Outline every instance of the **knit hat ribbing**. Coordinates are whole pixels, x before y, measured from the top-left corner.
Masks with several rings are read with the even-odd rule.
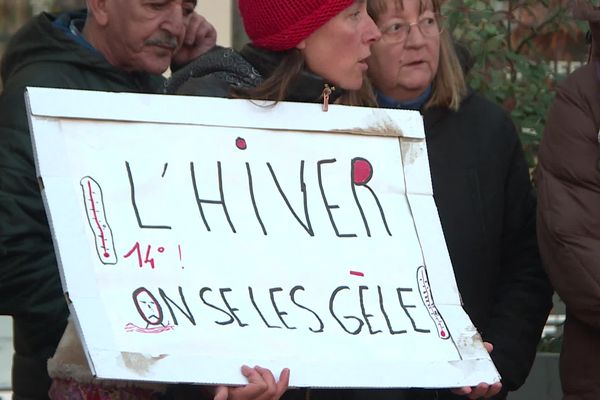
[[[246,32],[254,45],[260,47],[275,51],[281,51],[293,48],[316,30],[349,6],[353,4],[355,0],[239,0],[238,4]]]

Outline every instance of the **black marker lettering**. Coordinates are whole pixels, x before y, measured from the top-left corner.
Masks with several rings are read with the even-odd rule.
[[[250,165],[249,163],[246,163],[247,174],[248,178],[248,182],[249,190],[253,207],[255,214],[256,217],[261,227],[262,231],[265,236],[267,235],[267,232],[263,222],[260,215],[257,205],[254,191],[252,175]]]
[[[421,329],[416,327],[416,324],[413,318],[410,314],[408,310],[410,308],[416,308],[416,306],[414,305],[405,305],[402,296],[402,292],[412,292],[412,289],[408,288],[397,288],[397,292],[399,301],[401,306],[410,320],[415,331],[418,332],[424,333],[428,333],[431,331],[428,329]]]
[[[345,286],[341,286],[336,288],[330,297],[329,308],[331,314],[341,326],[343,330],[352,335],[358,335],[361,331],[362,327],[364,323],[360,318],[353,316],[343,316],[344,319],[354,320],[358,322],[358,327],[354,331],[350,331],[336,315],[333,308],[333,304],[338,293],[343,290],[349,290],[349,287]]]
[[[137,221],[139,227],[143,229],[172,229],[171,226],[163,225],[146,225],[142,223],[141,218],[137,204],[135,192],[135,187],[131,170],[129,163],[126,161],[125,163],[129,181],[130,187],[131,200],[134,211]]]
[[[239,311],[239,309],[231,307],[225,296],[225,293],[231,292],[233,290],[229,288],[221,288],[220,290],[221,296],[224,302],[231,314],[235,319],[240,327],[244,327],[248,325],[249,324],[242,323],[236,314],[236,311]]]
[[[248,287],[249,296],[254,307],[262,320],[268,328],[272,328],[281,329],[281,326],[271,325],[269,324],[264,316],[260,310],[254,298],[253,289],[250,287]]]
[[[382,220],[382,221],[389,236],[393,236],[392,235],[388,226],[384,211],[378,198],[375,193],[372,189],[367,183],[371,180],[372,176],[372,170],[369,177],[363,182],[357,183],[352,179],[355,175],[355,167],[356,161],[364,160],[365,162],[369,162],[363,158],[357,157],[352,160],[351,174],[352,190],[354,198],[362,218],[365,228],[367,235],[371,238],[371,234],[368,223],[361,204],[358,198],[356,190],[356,186],[364,187],[369,190],[375,201],[379,210]]]
[[[373,331],[369,318],[373,317],[373,315],[367,313],[365,308],[364,301],[364,297],[363,292],[369,289],[368,286],[361,286],[363,285],[359,286],[359,296],[362,315],[366,323],[369,330],[369,333],[372,335],[383,332],[381,330]]]
[[[291,301],[297,306],[300,308],[305,310],[309,312],[318,320],[319,324],[320,325],[318,329],[314,329],[310,327],[309,326],[309,330],[315,333],[319,333],[324,331],[324,325],[320,317],[312,310],[305,306],[298,303],[295,298],[295,293],[299,290],[305,291],[304,287],[298,285],[291,289],[290,294]]]
[[[385,318],[388,329],[391,335],[402,334],[408,333],[406,332],[408,331],[404,330],[395,331],[392,327],[390,320],[386,311],[385,310],[384,306],[382,290],[381,286],[378,286],[378,291],[380,307],[381,311]]]
[[[270,298],[274,309],[279,318],[283,324],[287,329],[298,329],[295,327],[289,327],[283,318],[283,316],[288,315],[288,313],[284,311],[280,311],[276,303],[274,295],[276,292],[280,292],[284,290],[280,287],[275,287],[277,288],[272,288],[269,290],[270,294]]]
[[[182,287],[179,287],[178,289],[181,300],[186,311],[184,311],[182,307],[180,307],[177,303],[167,296],[162,288],[159,288],[159,292],[161,296],[165,302],[171,314],[174,324],[178,326],[178,322],[172,307],[171,308],[171,304],[175,306],[195,327],[195,319],[188,306],[185,299],[183,292]]]
[[[270,163],[267,162],[267,165],[270,171],[276,186],[286,205],[300,225],[303,227],[310,236],[314,236],[314,234],[310,218],[308,211],[307,194],[306,186],[304,180],[304,161],[302,159],[300,169],[300,189],[303,195],[303,205],[306,223],[302,221],[292,207],[290,203],[281,186],[278,181],[274,171]]]
[[[194,163],[192,162],[190,163],[191,175],[192,182],[197,204],[203,221],[208,232],[212,231],[206,219],[202,205],[202,203],[211,204],[220,204],[224,211],[226,218],[233,233],[237,233],[236,232],[235,228],[230,218],[226,205],[223,188],[221,165],[220,161],[217,162],[218,174],[218,181],[220,197],[220,200],[208,200],[200,198],[197,184],[196,180]]]
[[[322,165],[325,164],[335,163],[337,159],[330,159],[326,160],[321,160],[317,162],[318,179],[320,190],[324,204],[328,214],[331,224],[335,232],[336,236],[341,237],[356,237],[356,234],[340,234],[336,224],[333,217],[331,209],[339,209],[339,205],[332,205],[328,203],[327,199],[323,185],[322,174]]]
[[[212,289],[211,289],[207,287],[203,287],[199,292],[199,296],[203,303],[209,307],[221,312],[227,315],[230,318],[226,321],[213,321],[217,324],[222,325],[228,325],[234,322],[234,317],[226,311],[208,302],[204,297],[205,293],[208,292],[212,292]]]

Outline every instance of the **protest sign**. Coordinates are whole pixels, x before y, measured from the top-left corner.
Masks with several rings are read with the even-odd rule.
[[[51,226],[64,289],[94,374],[101,378],[170,382],[243,384],[240,365],[261,365],[277,373],[286,366],[292,370],[291,386],[323,387],[454,387],[500,380],[475,328],[462,308],[433,197],[422,120],[417,112],[336,106],[323,113],[316,104],[282,103],[272,106],[242,100],[111,93],[29,88],[27,96],[38,175]]]

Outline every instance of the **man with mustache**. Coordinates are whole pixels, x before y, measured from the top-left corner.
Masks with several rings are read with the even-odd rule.
[[[47,399],[50,382],[45,363],[53,354],[66,325],[68,309],[63,295],[50,232],[37,182],[24,100],[25,86],[34,86],[124,92],[162,93],[164,78],[160,75],[171,66],[180,66],[206,52],[216,44],[216,33],[212,25],[194,11],[197,0],[87,0],[87,11],[58,15],[40,14],[14,35],[9,43],[0,68],[3,90],[0,96],[0,315],[12,315],[14,323],[14,354],[12,382],[15,400]]]

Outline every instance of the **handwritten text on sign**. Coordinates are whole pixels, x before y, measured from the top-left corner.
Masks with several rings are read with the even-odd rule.
[[[443,239],[432,257],[423,242],[422,234],[442,238],[431,194],[424,139],[418,139],[307,132],[299,122],[289,121],[299,132],[243,126],[209,126],[119,121],[34,118],[35,145],[65,284],[94,367],[98,376],[149,380],[240,383],[239,365],[257,364],[276,369],[291,367],[294,385],[323,386],[439,386],[447,381],[463,383],[490,375],[489,360],[476,345],[475,333],[460,306]],[[479,363],[489,366],[480,372],[452,367],[444,378],[424,378],[421,373],[437,365],[444,369],[448,362]],[[118,360],[124,354],[144,354],[150,366],[135,368]],[[248,122],[256,117],[248,110]]]

